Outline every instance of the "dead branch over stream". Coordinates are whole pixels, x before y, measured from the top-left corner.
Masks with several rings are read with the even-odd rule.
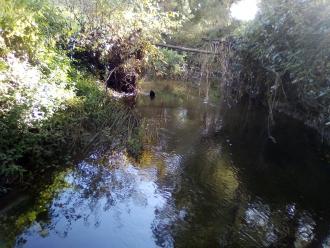
[[[212,51],[196,49],[194,48],[190,48],[179,46],[172,45],[166,44],[156,44],[157,47],[169,48],[170,49],[182,51],[187,52],[192,52],[206,54],[215,55],[219,55],[219,53],[216,53]]]

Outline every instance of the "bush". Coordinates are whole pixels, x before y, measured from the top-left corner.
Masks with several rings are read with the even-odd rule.
[[[149,66],[152,68],[150,74],[153,74],[154,76],[166,78],[171,79],[178,79],[183,77],[186,71],[186,56],[185,54],[181,54],[175,51],[167,49],[160,49],[158,57],[152,61],[152,66]]]
[[[82,27],[79,33],[74,36],[70,45],[72,51],[72,55],[76,60],[77,64],[82,65],[86,65],[90,72],[98,75],[101,80],[105,80],[108,86],[120,92],[132,93],[136,93],[136,82],[150,64],[150,61],[155,59],[158,54],[158,50],[155,45],[164,37],[171,35],[172,31],[180,25],[180,21],[178,17],[174,12],[169,11],[165,11],[159,6],[158,1],[150,0],[135,0],[128,3],[124,1],[112,2],[114,1],[96,1],[97,4],[91,6],[89,1],[81,1],[79,5],[75,0],[66,1],[66,7],[77,10],[78,16],[78,21]],[[111,15],[107,14],[111,11]]]
[[[86,154],[94,147],[104,147],[110,144],[116,144],[125,147],[135,134],[138,123],[134,115],[124,107],[110,98],[97,82],[96,78],[76,69],[62,47],[66,47],[66,43],[73,32],[72,26],[79,26],[78,24],[72,25],[73,20],[63,11],[46,1],[36,1],[28,0],[14,1],[0,0],[0,151],[0,195],[14,185],[25,185],[30,183],[34,174],[42,174],[62,165],[69,163],[80,154]]]

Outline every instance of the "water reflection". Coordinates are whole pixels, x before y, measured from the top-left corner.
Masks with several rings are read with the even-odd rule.
[[[326,248],[330,247],[330,235],[327,237],[326,237],[322,244],[322,248]]]
[[[195,93],[187,94],[182,85],[177,89],[165,84],[157,93],[157,97],[152,102],[147,94],[138,96],[136,110],[144,120],[144,149],[138,161],[129,159],[124,151],[95,153],[78,164],[74,169],[58,172],[50,184],[43,184],[26,202],[0,216],[0,241],[12,247],[215,247],[328,247],[330,242],[330,214],[328,210],[330,203],[329,173],[326,164],[308,144],[302,142],[305,138],[298,136],[289,140],[279,137],[276,129],[272,130],[278,144],[273,144],[267,140],[263,117],[253,116],[243,109],[223,113],[218,105],[206,104]],[[149,92],[151,85],[145,84],[145,92]],[[247,122],[246,114],[250,115]]]
[[[46,226],[37,221],[20,236],[19,241],[26,247],[103,247],[108,244],[115,247],[154,247],[153,234],[150,227],[155,217],[155,210],[163,206],[166,201],[165,196],[158,189],[155,183],[156,172],[153,168],[139,170],[129,163],[124,154],[117,154],[111,157],[111,164],[104,166],[97,160],[85,161],[79,164],[77,169],[67,175],[66,180],[70,186],[64,190],[53,200],[49,208],[48,217],[51,221],[51,225]]]

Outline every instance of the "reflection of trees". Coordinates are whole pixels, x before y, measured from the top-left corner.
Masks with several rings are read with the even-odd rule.
[[[270,185],[264,180],[279,180],[281,184],[287,182],[278,174],[266,174],[267,178],[262,178],[256,173],[260,168],[273,173],[272,165],[260,166],[256,165],[257,168],[246,171],[246,165],[251,162],[262,163],[267,163],[267,159],[255,159],[255,157],[242,157],[238,160],[229,155],[231,139],[228,143],[211,136],[205,136],[195,144],[190,156],[185,156],[180,172],[180,186],[173,189],[173,196],[174,200],[167,203],[156,216],[154,230],[155,236],[164,247],[168,247],[166,241],[174,242],[176,247],[302,247],[319,246],[327,241],[329,233],[329,217],[326,212],[321,214],[328,219],[320,221],[316,216],[313,210],[318,209],[317,202],[306,204],[305,200],[292,195],[289,189],[286,195],[282,190],[274,194],[274,189],[267,192],[265,189],[274,188],[277,184]],[[240,146],[240,149],[246,149],[241,154],[257,147]],[[263,155],[259,150],[246,154]],[[322,199],[326,196],[313,191],[316,196]],[[180,219],[180,210],[185,213]],[[240,161],[239,167],[233,165]],[[255,196],[260,193],[262,198]],[[253,142],[258,143],[258,139]]]
[[[277,144],[268,140],[267,119],[263,109],[253,108],[248,104],[246,105],[239,105],[222,114],[224,124],[222,133],[229,138],[232,145],[229,150],[233,154],[232,159],[237,168],[238,176],[244,187],[244,191],[254,198],[259,197],[268,207],[272,217],[271,222],[274,226],[277,239],[276,244],[286,244],[290,247],[304,247],[309,245],[319,246],[322,240],[328,235],[330,219],[328,208],[330,201],[326,196],[330,194],[329,181],[329,174],[321,154],[312,148],[312,146],[319,147],[314,141],[310,130],[306,129],[301,123],[296,122],[281,115],[276,116],[276,125],[271,128],[271,134],[275,137]],[[288,214],[276,215],[276,211],[283,213],[287,212],[286,208],[291,209]],[[295,213],[294,217],[290,217],[290,213]],[[324,220],[320,220],[318,216],[322,216]],[[259,241],[265,239],[260,236]]]
[[[130,199],[138,206],[145,206],[147,203],[147,196],[139,186],[141,178],[137,170],[132,167],[122,154],[110,156],[112,163],[106,167],[105,161],[100,161],[104,158],[95,158],[88,161],[81,162],[74,171],[69,171],[67,174],[63,173],[59,173],[53,184],[48,186],[38,194],[39,197],[36,203],[24,212],[17,215],[8,216],[8,221],[2,219],[1,226],[7,227],[1,231],[3,236],[8,236],[8,242],[12,244],[18,236],[17,244],[22,246],[25,242],[25,237],[37,234],[43,237],[47,236],[50,232],[55,233],[61,237],[66,237],[70,231],[73,223],[81,221],[87,226],[93,225],[97,227],[101,224],[100,213],[108,211],[118,204],[126,201]],[[115,209],[115,215],[119,218],[117,223],[120,223],[121,209]],[[9,222],[16,219],[15,223]]]
[[[316,224],[311,214],[305,211],[298,211],[297,209],[293,215],[290,211],[291,206],[283,207],[279,209],[271,209],[269,205],[263,203],[259,200],[251,202],[244,202],[239,208],[236,225],[233,229],[234,230],[232,244],[239,247],[309,247],[315,235],[315,228]]]
[[[52,211],[50,210],[50,206],[53,199],[57,197],[63,189],[67,187],[67,184],[64,179],[66,172],[58,172],[55,177],[52,174],[51,180],[51,184],[41,185],[39,189],[40,191],[36,194],[34,198],[26,200],[16,207],[9,212],[0,215],[0,239],[4,241],[8,247],[14,246],[15,242],[19,245],[25,244],[24,238],[19,238],[16,242],[16,237],[23,233],[25,230],[31,226],[33,227],[37,227],[41,237],[47,235],[48,231],[54,227],[54,225],[51,220]]]
[[[180,169],[175,172],[176,177],[180,177],[180,184],[173,189],[173,199],[166,204],[157,214],[154,223],[154,232],[156,237],[160,244],[166,244],[170,237],[175,240],[175,247],[214,247],[219,237],[219,233],[226,235],[228,225],[224,222],[233,222],[232,213],[234,209],[230,207],[230,201],[236,198],[238,184],[233,171],[228,160],[222,156],[222,152],[219,146],[211,140],[202,138],[196,143],[193,151],[189,150],[189,156],[185,158],[180,165]],[[226,220],[219,218],[214,218],[220,213]],[[170,246],[163,245],[165,248]],[[171,216],[170,220],[167,216]]]
[[[90,225],[99,226],[102,220],[99,217],[99,212],[109,211],[114,206],[119,203],[126,201],[128,199],[132,199],[136,205],[147,205],[147,197],[143,192],[139,190],[138,184],[140,179],[135,168],[131,167],[125,157],[119,154],[117,158],[112,157],[112,165],[116,168],[111,168],[101,165],[96,162],[92,163],[82,162],[75,171],[68,176],[68,180],[72,186],[70,190],[66,190],[61,196],[53,201],[53,208],[56,215],[52,215],[52,220],[56,222],[56,219],[65,217],[66,227],[66,231],[70,229],[71,224],[81,218],[85,225]],[[118,212],[118,217],[120,216],[120,212]],[[116,158],[117,162],[114,162]]]

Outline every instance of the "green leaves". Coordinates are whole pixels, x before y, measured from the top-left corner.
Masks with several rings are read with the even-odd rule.
[[[108,133],[108,138],[101,141],[95,139],[95,145],[112,142],[112,138],[122,139],[121,145],[126,145],[126,139],[135,127],[126,123],[131,114],[109,98],[102,88],[96,82],[96,78],[80,72],[72,65],[72,61],[62,49],[67,47],[68,39],[80,24],[71,18],[77,11],[72,12],[58,1],[56,6],[47,1],[41,0],[20,0],[14,1],[0,0],[0,148],[0,194],[14,183],[28,182],[32,173],[42,173],[47,172],[53,167],[59,166],[67,163],[72,156],[78,153],[88,152],[94,143],[90,141],[105,129]],[[104,33],[106,37],[111,36],[117,39],[121,38],[111,27]],[[102,52],[105,39],[97,40],[97,47]],[[104,0],[99,2],[104,4],[109,2]]]
[[[178,53],[178,52],[172,50],[164,49],[160,49],[159,52],[158,56],[151,60],[149,66],[151,71],[150,73],[155,75],[159,77],[174,78],[172,79],[178,78],[182,78],[185,72],[186,64],[185,57],[187,56]]]
[[[240,57],[236,60],[243,65],[240,81],[245,80],[244,84],[240,84],[241,91],[248,91],[252,88],[256,88],[260,98],[267,102],[271,102],[270,113],[276,104],[281,103],[285,108],[285,112],[292,113],[319,130],[329,128],[324,125],[330,117],[330,41],[330,1],[307,1],[263,0],[260,5],[260,10],[255,20],[237,32],[238,38],[235,47]]]

